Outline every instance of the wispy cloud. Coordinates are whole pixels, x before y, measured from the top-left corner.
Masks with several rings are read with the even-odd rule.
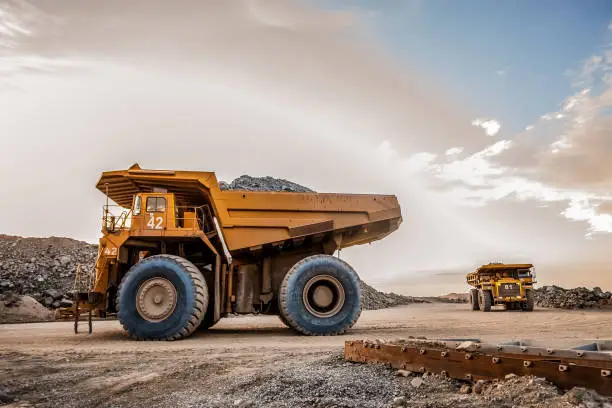
[[[474,126],[479,127],[485,130],[486,134],[489,136],[495,136],[499,132],[501,128],[501,124],[497,120],[493,119],[475,119],[470,123]]]
[[[585,222],[587,235],[604,232],[612,232],[612,196],[609,192],[612,181],[612,126],[612,85],[608,79],[612,70],[612,48],[604,48],[600,54],[590,56],[585,60],[573,79],[573,83],[578,89],[564,100],[559,111],[544,113],[539,122],[526,126],[525,131],[511,138],[494,143],[471,155],[445,163],[435,160],[430,161],[424,169],[436,178],[457,183],[449,190],[449,194],[462,203],[481,206],[504,199],[513,199],[521,201],[532,201],[539,204],[556,202],[566,205],[559,215],[569,220]],[[481,119],[473,120],[472,125],[483,128],[489,136],[495,136],[502,126],[495,119]]]

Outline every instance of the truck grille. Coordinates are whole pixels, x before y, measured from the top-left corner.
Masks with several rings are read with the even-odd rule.
[[[499,285],[498,291],[500,297],[516,297],[520,296],[520,288],[519,284],[513,283],[504,283]]]

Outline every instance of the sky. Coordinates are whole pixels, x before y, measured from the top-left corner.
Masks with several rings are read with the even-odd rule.
[[[597,0],[491,2],[484,0],[416,0],[371,2],[346,0],[201,2],[197,1],[74,1],[0,1],[0,176],[4,199],[0,201],[0,233],[27,236],[67,236],[91,242],[98,240],[104,196],[93,187],[102,171],[127,168],[136,161],[143,167],[215,171],[219,179],[229,181],[243,174],[283,177],[321,192],[397,194],[405,220],[398,231],[377,243],[343,250],[341,254],[364,279],[382,288],[415,295],[466,290],[462,274],[489,261],[534,262],[541,283],[612,287],[612,274],[609,267],[612,224],[611,166],[608,161],[612,148],[612,2]]]

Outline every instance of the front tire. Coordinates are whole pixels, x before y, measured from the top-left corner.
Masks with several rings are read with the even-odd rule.
[[[478,289],[471,289],[470,292],[470,301],[472,308],[473,311],[475,311],[479,310],[478,293]]]
[[[478,294],[478,300],[480,308],[481,311],[485,312],[489,312],[491,311],[492,303],[492,295],[490,291],[479,289]]]
[[[343,333],[355,324],[361,313],[361,292],[358,275],[346,262],[328,255],[315,255],[303,259],[297,263],[288,271],[283,280],[279,292],[279,301],[281,320],[299,333],[307,335],[337,335]]]
[[[533,311],[534,307],[535,301],[533,290],[529,289],[526,289],[525,292],[526,297],[526,301],[521,304],[522,310],[525,311],[529,312]]]
[[[132,267],[124,277],[119,287],[117,294],[118,317],[123,327],[130,337],[140,340],[175,340],[187,337],[195,331],[202,321],[208,306],[208,289],[202,273],[192,263],[185,259],[174,255],[156,255],[144,259]]]

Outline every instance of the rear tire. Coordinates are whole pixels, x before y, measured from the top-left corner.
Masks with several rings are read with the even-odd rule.
[[[156,255],[144,259],[132,267],[124,277],[117,292],[117,298],[118,318],[129,336],[138,340],[177,340],[191,335],[202,322],[208,306],[208,290],[204,278],[195,265],[183,258],[172,255]]]
[[[211,312],[210,316],[207,312],[197,329],[199,331],[203,331],[207,330],[212,327],[219,322],[220,319],[214,320]]]
[[[491,311],[492,303],[492,295],[490,291],[479,289],[478,292],[478,299],[480,310],[484,312],[489,312]]]
[[[335,257],[327,255],[315,255],[303,259],[294,265],[286,274],[281,284],[279,292],[279,306],[281,320],[300,333],[307,335],[337,335],[343,333],[355,324],[361,313],[361,291],[358,277],[355,271],[345,262]]]
[[[529,312],[533,311],[534,307],[535,301],[533,290],[529,289],[526,289],[525,292],[526,298],[527,300],[521,304],[522,310],[525,311]]]
[[[472,308],[473,311],[475,311],[479,310],[478,293],[478,289],[471,289],[470,292],[470,301]]]

